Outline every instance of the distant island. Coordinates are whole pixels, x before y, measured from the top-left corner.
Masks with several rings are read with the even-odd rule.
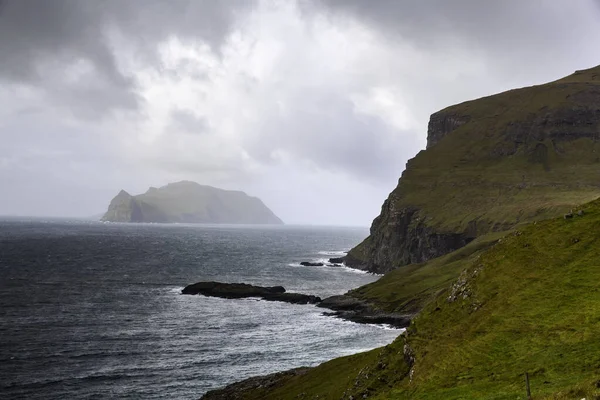
[[[188,181],[181,181],[158,188],[152,187],[145,193],[133,196],[123,189],[113,198],[101,220],[109,222],[180,223],[247,224],[283,224],[282,220],[275,215],[259,198],[248,196],[245,192],[225,190]]]

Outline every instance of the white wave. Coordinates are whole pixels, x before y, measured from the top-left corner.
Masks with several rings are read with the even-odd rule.
[[[323,263],[323,266],[301,266],[300,262],[290,263],[286,264],[290,267],[311,268],[325,268],[333,270],[341,271],[349,273],[361,274],[365,275],[368,274],[376,276],[383,276],[383,274],[379,274],[373,273],[366,271],[345,266],[346,265],[331,266],[327,259],[315,259],[310,261],[314,263]]]

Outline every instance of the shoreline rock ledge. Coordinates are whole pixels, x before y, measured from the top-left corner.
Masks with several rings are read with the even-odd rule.
[[[182,294],[189,295],[195,295],[200,294],[205,296],[232,299],[236,299],[256,297],[269,301],[278,301],[296,304],[316,304],[322,301],[320,297],[316,296],[297,293],[287,293],[284,287],[280,286],[268,287],[255,286],[249,284],[239,283],[203,282],[200,282],[186,286],[182,291]]]

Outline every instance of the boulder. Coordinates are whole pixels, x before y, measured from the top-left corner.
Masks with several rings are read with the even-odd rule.
[[[324,263],[318,262],[308,262],[304,261],[306,262],[301,262],[300,265],[305,266],[324,266]]]
[[[201,294],[207,296],[228,298],[260,297],[271,294],[285,293],[285,289],[281,286],[268,287],[264,287],[241,283],[200,282],[187,286],[182,290],[182,294],[191,294],[189,295]]]
[[[297,293],[286,293],[285,288],[281,286],[267,287],[256,286],[242,283],[201,282],[200,282],[187,286],[182,290],[182,294],[193,295],[199,294],[211,297],[216,297],[232,299],[255,297],[270,301],[278,301],[296,304],[316,304],[321,302],[321,298],[317,296]]]
[[[343,264],[345,259],[345,257],[339,257],[337,258],[330,258],[328,261],[333,264]]]

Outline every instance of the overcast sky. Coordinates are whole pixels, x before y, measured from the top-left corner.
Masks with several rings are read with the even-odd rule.
[[[0,0],[0,215],[88,216],[105,211],[111,198],[122,188],[135,195],[153,187],[184,179],[228,189],[238,189],[260,198],[287,223],[353,225],[369,225],[398,179],[408,159],[425,147],[428,115],[449,105],[516,87],[542,83],[600,63],[600,1],[510,0],[496,1],[448,0],[301,0],[297,1],[207,0]]]

